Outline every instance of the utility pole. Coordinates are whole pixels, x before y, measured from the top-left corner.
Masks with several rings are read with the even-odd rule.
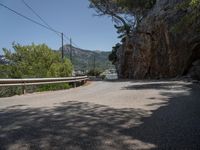
[[[96,68],[96,57],[94,53],[93,67],[94,71]]]
[[[72,39],[70,37],[70,60],[72,64]]]
[[[62,60],[64,60],[64,51],[63,38],[63,33],[61,33],[61,37],[62,41],[61,39],[62,43]]]

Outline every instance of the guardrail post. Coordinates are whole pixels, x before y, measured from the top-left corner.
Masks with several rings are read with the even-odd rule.
[[[23,83],[22,88],[22,94],[26,94],[26,90],[25,83]]]
[[[76,80],[73,84],[74,88],[76,88]]]

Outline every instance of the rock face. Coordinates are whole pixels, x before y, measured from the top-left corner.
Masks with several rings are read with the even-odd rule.
[[[154,7],[145,17],[134,32],[133,32],[131,37],[127,37],[126,40],[117,51],[118,60],[116,63],[116,67],[120,78],[131,78],[135,79],[154,78],[164,78],[180,76],[184,74],[188,73],[191,67],[193,67],[192,63],[200,58],[200,17],[199,12],[195,13],[193,8],[187,7],[185,8],[179,7],[185,1],[181,0],[157,0],[157,1]],[[195,18],[189,18],[194,15],[196,15]],[[181,21],[183,24],[182,26]]]
[[[189,71],[188,76],[194,79],[199,80],[200,80],[200,59],[198,60],[193,63],[192,62],[192,66],[190,70]]]

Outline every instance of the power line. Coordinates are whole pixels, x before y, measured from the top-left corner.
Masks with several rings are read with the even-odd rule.
[[[72,45],[77,46],[75,47],[81,49],[77,44],[72,41]]]
[[[34,14],[47,26],[51,29],[56,30],[52,28],[40,15],[24,0],[21,0]],[[68,37],[64,34],[60,32],[56,33],[59,34],[60,37],[60,33],[62,37],[63,35],[70,43],[71,38]],[[75,44],[74,44],[74,45],[78,46]],[[68,43],[67,41],[66,43]]]
[[[80,49],[78,45],[72,41],[71,38],[67,37],[64,33],[64,36],[69,42],[71,39],[71,44],[75,46],[75,47]]]
[[[24,0],[21,0],[25,5],[25,6],[33,12],[43,23],[51,29],[56,30],[52,28],[39,14]],[[64,35],[67,39],[68,37],[62,33],[61,34],[61,40],[62,44],[61,51],[61,56],[63,60],[64,58],[64,43],[63,45],[64,41],[64,37],[63,39]],[[60,33],[55,33],[59,36],[60,36]]]
[[[16,11],[1,3],[0,2],[0,6],[1,6],[18,15],[32,22],[33,23],[34,23],[44,28],[46,28],[46,29],[51,31],[55,33],[60,37],[62,38],[62,60],[64,57],[63,42],[63,34],[61,32],[57,31],[54,29],[48,26],[46,26],[28,17]]]
[[[48,27],[49,26],[46,26],[30,18],[16,11],[1,3],[0,2],[0,6],[1,6],[9,10],[10,11],[11,11],[19,16],[23,17],[23,18],[32,22],[44,28],[46,28],[46,29],[56,33],[57,35],[57,33],[61,34],[61,32],[60,32]]]
[[[39,14],[26,2],[24,1],[26,0],[22,0],[23,3],[37,16],[45,25],[54,30],[56,30],[52,28]],[[64,33],[62,36],[64,36],[71,44],[69,45],[73,45],[77,47],[78,48],[80,47],[72,41],[71,38],[67,37]]]
[[[57,31],[51,27],[38,13],[26,2],[24,1],[26,0],[21,0],[25,5],[25,6],[31,10],[44,24],[49,28],[55,31]],[[60,32],[55,33],[60,36]]]
[[[21,1],[37,16],[45,25],[42,24],[22,14],[16,11],[1,3],[0,2],[0,6],[1,6],[16,14],[21,17],[29,21],[49,30],[55,33],[60,37],[60,35],[62,39],[64,35],[64,38],[68,40],[70,43],[70,45],[73,45],[80,49],[78,45],[73,42],[72,42],[71,38],[68,37],[64,34],[54,29],[43,19],[42,18],[34,9],[23,0]],[[63,44],[62,47],[63,49]],[[67,41],[66,43],[68,43]]]
[[[46,26],[47,26],[52,29],[54,30],[56,29],[53,29],[41,16],[26,2],[24,1],[26,0],[20,0],[35,14]],[[67,37],[65,34],[61,33],[62,35],[63,37],[64,35],[64,39],[65,38],[70,42],[77,46],[74,42],[71,41],[71,38]],[[59,33],[60,33],[60,32],[59,31]],[[68,42],[67,41],[67,43],[68,43]]]
[[[64,34],[64,36],[67,40],[71,41],[69,40],[71,39]]]

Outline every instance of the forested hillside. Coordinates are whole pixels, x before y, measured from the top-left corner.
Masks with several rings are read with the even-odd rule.
[[[64,48],[64,54],[69,60],[71,55],[73,65],[75,70],[79,70],[86,71],[94,68],[95,67],[97,69],[103,70],[107,69],[112,68],[114,67],[110,61],[109,62],[108,57],[111,52],[101,51],[97,51],[86,50],[78,48],[72,46],[72,51],[70,51],[70,45],[65,45]],[[61,47],[60,49],[60,54],[61,52]]]

